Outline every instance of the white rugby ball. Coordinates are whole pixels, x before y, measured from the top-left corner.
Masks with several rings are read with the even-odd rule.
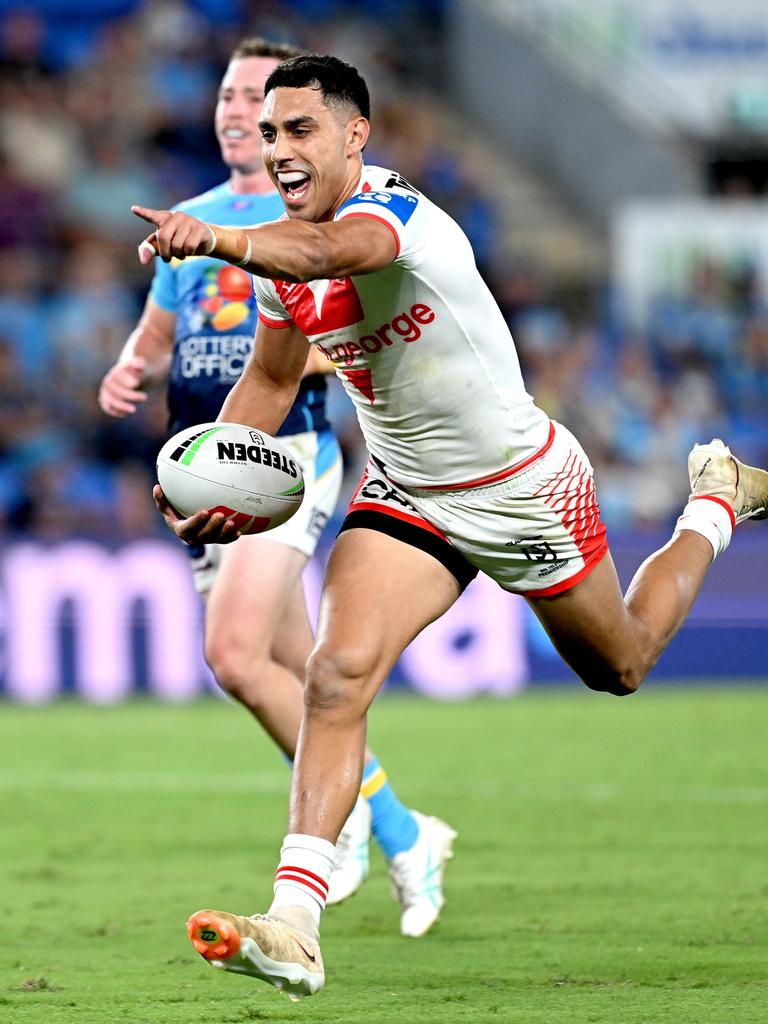
[[[285,445],[269,435],[240,424],[216,422],[191,426],[174,435],[163,447],[157,457],[158,482],[172,507],[185,518],[202,509],[222,512],[234,521],[242,534],[257,534],[276,527],[287,521],[299,509],[304,493],[304,482],[301,468]]]

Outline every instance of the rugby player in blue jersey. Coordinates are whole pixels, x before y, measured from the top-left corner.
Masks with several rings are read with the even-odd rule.
[[[204,545],[189,548],[197,590],[205,597],[205,653],[220,686],[249,709],[287,756],[293,760],[302,716],[304,674],[313,641],[300,576],[337,501],[342,471],[341,452],[326,417],[326,376],[333,367],[317,352],[307,362],[295,401],[278,433],[303,467],[307,492],[300,511],[287,523],[263,536],[247,536],[234,546]],[[101,385],[98,402],[106,413],[120,418],[134,413],[150,389],[167,382],[171,433],[193,424],[215,420],[224,401],[249,359],[258,318],[250,274],[223,261],[204,256],[190,260],[156,261],[153,281],[141,319]],[[368,752],[360,797],[340,837],[327,902],[340,902],[355,892],[367,874],[370,830],[387,858],[402,908],[401,932],[419,936],[430,928],[442,907],[442,893],[435,872],[450,855],[453,832],[440,822],[401,805],[378,761]],[[230,179],[204,194],[179,204],[176,209],[207,221],[242,227],[273,221],[284,213],[283,202],[263,164],[259,126],[266,79],[281,60],[297,53],[293,48],[248,38],[234,50],[219,90],[214,126]]]

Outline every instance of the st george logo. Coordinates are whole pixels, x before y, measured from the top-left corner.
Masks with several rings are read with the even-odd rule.
[[[363,320],[364,314],[356,289],[350,277],[338,280],[321,280],[295,284],[279,281],[275,281],[275,287],[283,304],[295,323],[306,336],[312,337],[349,327]]]

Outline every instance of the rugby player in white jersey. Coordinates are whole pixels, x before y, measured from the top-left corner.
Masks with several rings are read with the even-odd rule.
[[[319,923],[337,835],[357,795],[363,762],[367,710],[392,665],[416,634],[450,607],[478,569],[529,602],[563,657],[590,688],[618,695],[634,693],[684,620],[713,559],[727,547],[736,522],[768,514],[768,473],[741,465],[719,440],[693,448],[689,461],[691,496],[667,545],[643,563],[623,597],[599,515],[589,461],[574,437],[535,406],[525,390],[508,328],[476,269],[469,243],[456,224],[394,172],[363,165],[362,154],[369,133],[367,88],[355,70],[334,58],[309,56],[283,62],[268,79],[261,126],[265,162],[284,199],[288,220],[246,231],[222,228],[165,211],[133,208],[157,228],[139,250],[145,262],[156,249],[163,259],[210,252],[255,274],[261,317],[252,358],[220,415],[274,433],[291,403],[312,343],[329,356],[357,409],[371,459],[327,566],[316,645],[308,663],[304,715],[293,779],[289,833],[284,840],[269,914],[246,917],[208,910],[192,916],[188,925],[195,947],[215,965],[262,979],[298,998],[317,991],[325,981],[319,946]],[[155,497],[170,527],[186,541],[236,539],[235,525],[205,511],[181,521],[156,488]]]
[[[302,371],[301,383],[279,433],[305,471],[306,494],[300,510],[289,522],[263,536],[248,536],[234,548],[205,543],[189,548],[195,584],[205,599],[205,646],[207,658],[221,687],[247,707],[290,760],[294,757],[302,714],[304,669],[313,643],[300,576],[337,501],[342,473],[340,448],[325,416],[326,378],[317,374],[333,367],[314,349]],[[250,352],[257,320],[257,308],[249,275],[210,256],[158,264],[142,318],[100,386],[99,400],[104,412],[121,418],[134,412],[148,389],[166,381],[172,432],[215,418]],[[453,833],[444,823],[403,806],[377,759],[368,751],[361,793],[340,838],[328,902],[342,902],[360,886],[367,874],[370,830],[389,863],[401,907],[400,929],[409,936],[423,935],[437,919],[442,901],[439,879],[428,877],[424,864],[427,854],[441,864],[450,856]],[[251,225],[277,219],[283,212],[281,198],[263,163],[259,126],[266,79],[281,59],[299,52],[293,48],[255,38],[242,41],[234,50],[220,87],[215,116],[216,133],[230,178],[222,184],[180,205],[178,209],[234,225]]]

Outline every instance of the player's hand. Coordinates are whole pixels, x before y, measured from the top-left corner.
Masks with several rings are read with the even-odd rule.
[[[212,513],[207,510],[202,510],[187,518],[180,517],[167,500],[159,484],[153,487],[153,496],[156,506],[162,514],[168,527],[183,541],[189,544],[230,543],[241,536],[232,519],[219,512]]]
[[[146,362],[143,357],[135,356],[126,362],[117,364],[110,369],[102,380],[98,394],[98,402],[102,410],[109,415],[120,418],[136,412],[137,405],[147,400],[147,395],[141,388]]]
[[[166,262],[170,262],[172,258],[183,259],[189,256],[210,254],[216,245],[216,236],[209,224],[183,213],[157,210],[133,204],[130,211],[157,227],[138,247],[139,259],[142,264],[149,264],[156,254]]]

